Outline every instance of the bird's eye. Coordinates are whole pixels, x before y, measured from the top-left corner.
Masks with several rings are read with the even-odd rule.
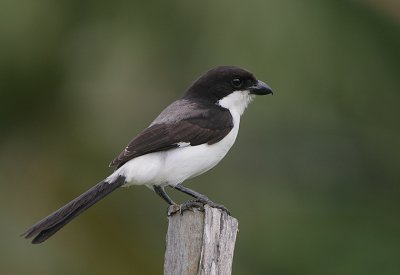
[[[234,78],[232,81],[232,83],[233,87],[238,88],[242,85],[243,82],[242,81],[240,78]]]

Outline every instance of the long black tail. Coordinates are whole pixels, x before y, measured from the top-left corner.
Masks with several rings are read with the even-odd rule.
[[[61,208],[54,212],[35,224],[24,233],[21,235],[28,239],[34,237],[32,241],[33,244],[42,243],[53,235],[72,220],[97,202],[125,183],[125,177],[120,176],[113,181],[114,182],[101,181],[90,189]]]

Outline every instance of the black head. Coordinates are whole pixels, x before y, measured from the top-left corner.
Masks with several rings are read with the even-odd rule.
[[[263,95],[272,93],[271,89],[268,85],[261,81],[257,80],[253,74],[241,68],[233,66],[220,66],[210,70],[195,81],[187,91],[183,98],[202,98],[216,102],[221,99],[236,91],[248,91],[252,94]]]

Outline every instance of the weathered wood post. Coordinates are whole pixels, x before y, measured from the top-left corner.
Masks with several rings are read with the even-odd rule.
[[[195,209],[192,211],[184,211],[182,214],[176,213],[169,217],[169,223],[166,241],[166,249],[164,267],[164,275],[227,275],[231,274],[234,249],[238,227],[238,220],[219,209],[213,208],[206,205],[203,211]]]

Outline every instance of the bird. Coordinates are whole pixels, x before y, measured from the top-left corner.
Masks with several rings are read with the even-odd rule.
[[[257,95],[265,95],[273,93],[272,89],[264,82],[257,79],[251,72],[236,66],[218,66],[207,71],[191,84],[182,97],[173,102],[162,111],[151,124],[132,139],[125,148],[109,165],[116,168],[108,177],[62,207],[36,223],[22,234],[26,239],[32,238],[32,244],[40,244],[52,236],[76,217],[96,203],[120,187],[127,187],[133,185],[144,185],[152,189],[172,207],[185,208],[200,204],[219,208],[228,212],[224,206],[215,203],[206,196],[183,185],[184,181],[200,175],[211,169],[223,159],[234,143],[238,134],[241,116],[248,105]],[[165,191],[165,187],[170,187],[195,198],[178,206]]]

